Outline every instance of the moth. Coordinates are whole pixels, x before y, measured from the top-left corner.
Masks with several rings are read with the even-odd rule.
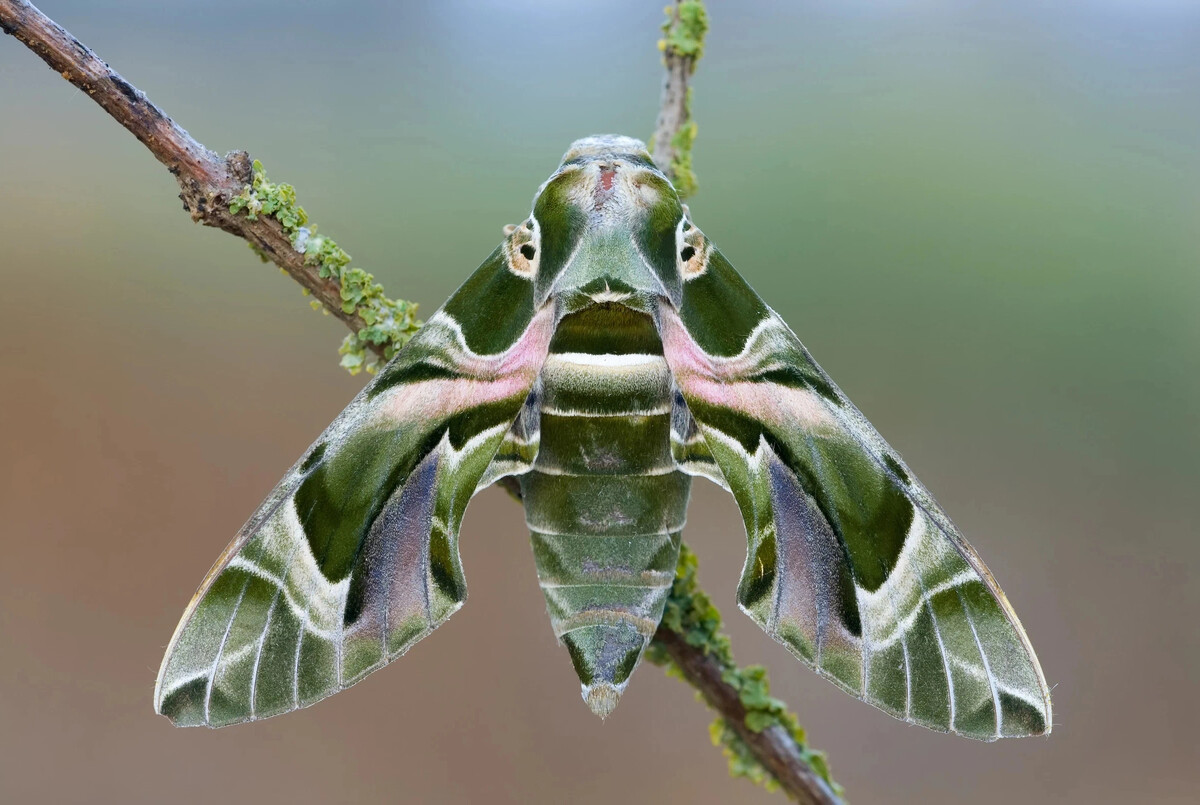
[[[154,707],[178,725],[221,726],[260,719],[304,707],[344,689],[405,653],[458,610],[467,596],[457,537],[466,506],[476,492],[508,476],[518,481],[539,579],[555,634],[568,651],[588,707],[602,718],[611,714],[662,617],[676,566],[693,475],[706,477],[733,495],[744,518],[749,550],[736,595],[740,608],[805,664],[850,694],[908,722],[983,740],[1049,733],[1052,703],[1041,669],[1021,624],[987,568],[910,470],[818,365],[784,322],[763,302],[698,228],[640,141],[616,135],[577,140],[537,193],[528,219],[506,229],[503,242],[313,444],[259,508],[210,570],[174,632],[157,678]]]

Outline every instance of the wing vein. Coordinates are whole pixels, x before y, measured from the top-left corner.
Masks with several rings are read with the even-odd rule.
[[[942,660],[948,688],[949,718],[949,731],[955,731],[956,709],[954,685],[948,653],[946,649],[937,617],[932,605],[932,598],[927,593],[923,577],[919,569],[914,565],[913,569],[916,578],[922,590],[922,599],[929,613]]]
[[[381,633],[380,637],[381,647],[382,665],[390,661],[388,646],[388,629],[389,613],[391,604],[392,582],[393,578],[391,574],[386,573],[384,582],[383,599],[381,608],[380,623]]]
[[[303,544],[303,530],[300,536],[286,532],[296,541],[284,562],[284,573],[277,586],[277,593],[268,614],[268,618],[262,633],[251,680],[251,719],[256,718],[255,701],[262,654],[272,621],[274,612],[280,597],[286,597],[285,588],[292,569],[295,558]],[[303,623],[300,629],[303,630]]]
[[[302,620],[299,626],[294,657],[293,672],[293,709],[300,708],[299,691],[300,657],[304,638],[307,630],[304,622]],[[306,619],[307,617],[307,608],[306,610]]]
[[[208,675],[206,690],[204,710],[205,724],[210,722],[210,704],[217,670],[233,624],[252,578],[247,573],[247,577],[240,592],[225,630],[211,669]]]
[[[904,710],[904,717],[906,721],[911,719],[912,680],[911,665],[905,632],[902,628],[902,621],[899,608],[895,599],[895,591],[885,583],[886,592],[898,630],[898,635],[904,659],[904,668],[906,687],[906,696]],[[864,694],[867,688],[864,684]]]
[[[957,595],[981,658],[988,680],[995,712],[996,727],[995,738],[1001,737],[1002,723],[1002,714],[996,680],[991,668],[985,651],[982,645],[976,628],[961,589],[956,589]]]
[[[258,674],[267,636],[268,636],[274,615],[275,609],[282,595],[282,590],[278,588],[269,608],[266,620],[256,648],[255,660],[251,675],[249,696],[250,700],[250,720],[255,720],[257,716],[256,711],[256,701]]]

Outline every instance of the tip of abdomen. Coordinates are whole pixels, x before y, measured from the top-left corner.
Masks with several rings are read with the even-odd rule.
[[[629,678],[648,642],[647,638],[627,621],[612,625],[595,625],[577,628],[561,635],[582,684],[582,695],[589,708],[598,716],[605,718],[614,710]]]
[[[615,709],[619,701],[624,685],[619,687],[607,682],[599,682],[591,685],[583,685],[582,692],[584,700],[593,713],[604,719]]]

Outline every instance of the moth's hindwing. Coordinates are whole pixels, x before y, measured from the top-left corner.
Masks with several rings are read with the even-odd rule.
[[[155,708],[179,725],[219,726],[267,717],[308,705],[347,687],[404,652],[458,609],[466,595],[456,536],[466,506],[528,396],[546,354],[553,327],[553,309],[534,310],[531,279],[513,270],[507,248],[498,249],[378,376],[351,403],[285,477],[218,560],[187,609],[166,652],[156,685]],[[505,312],[501,319],[480,314],[496,306]]]
[[[1050,732],[1051,701],[1039,664],[1018,619],[986,567],[918,480],[816,363],[788,327],[757,296],[718,251],[702,247],[685,253],[697,264],[685,272],[681,305],[663,305],[658,318],[665,356],[707,449],[697,449],[682,415],[673,438],[682,469],[701,475],[713,460],[743,512],[750,548],[737,595],[742,609],[801,660],[855,696],[907,721],[984,740]]]

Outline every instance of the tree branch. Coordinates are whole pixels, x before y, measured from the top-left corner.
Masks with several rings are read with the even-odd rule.
[[[418,327],[412,304],[387,299],[368,273],[348,268],[349,257],[328,238],[316,237],[290,186],[268,182],[261,166],[241,150],[222,157],[200,144],[92,51],[26,0],[0,0],[0,30],[18,39],[134,135],[179,181],[183,205],[195,221],[229,232],[247,241],[262,258],[275,263],[312,294],[319,306],[341,320],[353,331],[343,348],[343,364],[354,371],[362,366],[362,350],[369,349],[379,357],[390,357]],[[727,638],[719,633],[720,617],[695,582],[695,557],[684,545],[674,590],[648,656],[688,681],[720,716],[714,727],[714,742],[724,744],[733,772],[782,789],[799,802],[823,805],[840,802],[821,755],[806,747],[802,731],[781,701],[769,697],[762,668],[739,669],[733,662]],[[670,174],[683,196],[696,188],[689,161],[696,126],[690,117],[688,83],[700,54],[707,24],[702,3],[677,0],[669,15],[661,44],[667,73],[653,145],[655,160]],[[509,483],[504,487],[519,498],[519,488]]]
[[[237,215],[229,206],[255,179],[250,156],[244,151],[234,151],[222,157],[202,145],[92,51],[26,0],[0,0],[0,30],[26,45],[62,77],[80,89],[137,138],[176,178],[181,188],[180,199],[194,221],[224,230],[245,240],[263,257],[275,263],[304,287],[329,312],[344,322],[356,334],[375,324],[353,307],[346,311],[341,277],[327,270],[305,250],[297,250],[293,235],[276,216]],[[380,357],[385,357],[389,344],[371,341],[366,345]]]

